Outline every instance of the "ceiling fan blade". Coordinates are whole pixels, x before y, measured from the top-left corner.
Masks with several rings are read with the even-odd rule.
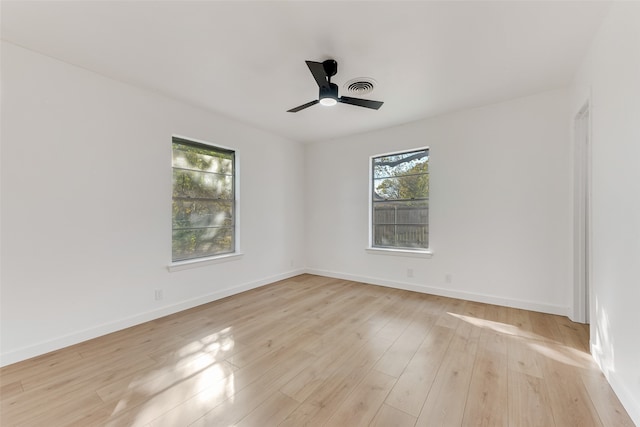
[[[308,67],[317,83],[319,87],[324,88],[329,88],[329,83],[327,79],[327,75],[323,63],[311,61],[305,61]]]
[[[314,100],[312,101],[307,103],[291,109],[289,110],[286,111],[288,112],[297,112],[304,109],[312,106],[320,102],[318,101],[320,100]]]
[[[347,97],[343,96],[338,99],[339,102],[368,108],[378,110],[384,103],[380,101],[369,100],[358,98]]]

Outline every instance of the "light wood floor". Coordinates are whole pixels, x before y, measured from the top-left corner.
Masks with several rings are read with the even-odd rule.
[[[567,318],[308,275],[302,275],[0,369],[1,393],[1,425],[58,426],[66,425],[235,426],[360,426],[634,426],[588,353],[588,328],[571,322]]]

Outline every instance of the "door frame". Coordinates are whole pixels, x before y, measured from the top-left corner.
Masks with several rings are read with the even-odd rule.
[[[587,98],[573,118],[574,166],[574,277],[573,310],[572,320],[582,323],[590,323],[591,313],[591,276],[592,234],[591,207],[592,141],[591,125],[592,121],[591,101]]]

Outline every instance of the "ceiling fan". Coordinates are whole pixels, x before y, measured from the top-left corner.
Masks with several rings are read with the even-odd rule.
[[[343,96],[338,98],[338,86],[331,82],[331,77],[337,73],[337,62],[332,59],[321,62],[305,61],[319,87],[319,97],[317,99],[286,111],[294,113],[319,103],[325,106],[334,106],[337,102],[353,105],[378,110],[383,104],[383,102]]]

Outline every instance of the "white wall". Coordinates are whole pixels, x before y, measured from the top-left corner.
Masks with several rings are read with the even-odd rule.
[[[1,364],[6,364],[301,272],[304,265],[303,148],[298,144],[147,91],[141,90],[4,42],[2,46],[2,84],[1,183],[2,187],[1,322]],[[235,148],[240,160],[241,248],[245,255],[241,260],[173,273],[166,271],[171,255],[171,140],[172,133]],[[154,289],[163,289],[164,301],[154,301]]]
[[[636,424],[640,425],[640,312],[637,307],[640,302],[640,54],[640,4],[632,2],[615,3],[593,42],[590,51],[577,75],[572,96],[571,118],[590,97],[592,124],[592,221],[591,342],[592,352],[618,396]]]
[[[408,289],[553,313],[567,314],[571,296],[572,197],[568,116],[568,92],[559,90],[425,120],[402,126],[324,143],[307,146],[307,265],[312,272]],[[423,146],[430,146],[430,244],[435,254],[431,259],[409,258],[365,253],[368,242],[368,178],[369,156]],[[407,277],[407,268],[413,269],[414,278]],[[447,274],[451,275],[451,284],[444,281]]]

